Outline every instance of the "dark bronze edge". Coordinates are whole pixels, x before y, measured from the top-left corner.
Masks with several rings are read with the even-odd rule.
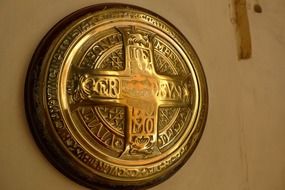
[[[91,12],[99,11],[108,8],[129,8],[146,12],[160,19],[176,30],[176,31],[181,39],[186,40],[191,49],[200,63],[200,61],[194,49],[184,36],[175,26],[165,19],[157,14],[147,9],[135,5],[116,3],[106,3],[102,4],[98,4],[79,9],[65,17],[61,20],[46,34],[37,47],[35,52],[32,57],[26,76],[24,96],[26,116],[33,136],[40,150],[54,167],[67,177],[76,182],[91,189],[122,189],[126,190],[137,189],[146,189],[158,185],[172,176],[182,167],[192,154],[200,140],[205,127],[208,107],[208,96],[207,91],[204,93],[205,97],[205,119],[202,125],[201,131],[197,140],[180,163],[176,165],[174,169],[173,169],[165,175],[143,184],[133,185],[114,185],[108,180],[109,184],[104,183],[100,183],[100,180],[105,181],[102,177],[93,175],[99,180],[91,179],[87,179],[86,176],[78,175],[78,170],[74,169],[75,161],[70,162],[67,158],[61,158],[62,154],[60,152],[65,150],[50,143],[51,139],[46,139],[45,131],[40,131],[44,126],[43,122],[37,117],[36,109],[35,109],[37,101],[34,94],[36,91],[35,86],[39,81],[39,75],[45,53],[50,46],[54,38],[58,36],[63,29],[74,21]],[[204,78],[205,76],[201,64],[199,70]],[[206,80],[202,81],[207,89]],[[42,138],[45,138],[44,142]],[[75,172],[77,175],[73,175]]]

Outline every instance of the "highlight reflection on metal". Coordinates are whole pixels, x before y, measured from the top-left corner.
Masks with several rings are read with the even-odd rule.
[[[34,55],[27,75],[25,95],[27,116],[34,136],[42,150],[53,164],[66,175],[83,185],[94,188],[98,187],[113,188],[136,188],[154,185],[166,179],[176,171],[192,153],[202,133],[206,121],[208,98],[205,78],[199,60],[192,47],[177,29],[157,15],[141,8],[128,5],[114,4],[105,4],[85,8],[65,18],[53,28],[43,40]]]

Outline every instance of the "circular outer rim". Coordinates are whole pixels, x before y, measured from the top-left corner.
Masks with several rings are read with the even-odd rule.
[[[179,30],[168,21],[155,13],[143,8],[132,5],[112,3],[110,4],[99,4],[90,6],[80,9],[64,18],[60,21],[44,36],[33,55],[27,72],[25,84],[25,92],[24,96],[26,116],[32,133],[35,140],[41,151],[52,164],[61,172],[66,176],[76,182],[84,186],[94,189],[114,189],[112,188],[121,189],[145,189],[156,185],[164,181],[170,177],[185,164],[195,149],[202,135],[206,121],[208,106],[208,93],[205,75],[201,64],[197,55],[191,45]],[[203,118],[200,131],[193,146],[188,150],[186,155],[175,167],[175,168],[159,178],[153,179],[149,181],[141,183],[124,184],[100,177],[82,168],[78,167],[78,164],[70,155],[66,154],[64,148],[56,145],[60,144],[58,143],[54,135],[49,133],[46,129],[46,120],[43,116],[41,108],[41,104],[40,97],[38,97],[40,72],[42,67],[43,61],[45,54],[50,47],[54,39],[59,35],[61,31],[75,20],[91,12],[99,11],[108,8],[131,8],[146,12],[160,19],[165,22],[170,26],[175,29],[180,38],[185,41],[192,51],[198,63],[194,68],[198,71],[200,86],[203,99],[202,110],[203,108]]]

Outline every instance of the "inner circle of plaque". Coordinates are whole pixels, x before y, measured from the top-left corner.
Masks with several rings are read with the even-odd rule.
[[[158,30],[145,24],[136,23],[127,21],[112,23],[107,23],[90,31],[77,41],[73,45],[65,60],[60,77],[60,94],[62,94],[60,104],[64,110],[63,115],[69,129],[79,143],[93,155],[116,164],[130,166],[138,166],[142,158],[144,165],[154,163],[167,157],[183,144],[192,129],[189,124],[193,123],[197,113],[196,109],[199,96],[195,94],[198,90],[195,74],[189,60],[183,51],[170,37]],[[173,66],[173,61],[164,54],[172,53],[172,59],[177,59],[180,66],[180,70]],[[163,117],[169,121],[163,128]],[[185,84],[180,84],[177,80],[185,80]],[[70,83],[76,83],[77,86],[70,87]],[[163,62],[165,68],[157,63]],[[104,114],[109,115],[109,120]],[[91,60],[95,56],[96,61]]]

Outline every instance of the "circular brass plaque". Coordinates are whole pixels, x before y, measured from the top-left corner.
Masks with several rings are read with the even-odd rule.
[[[60,21],[44,38],[38,47],[32,59],[26,80],[25,99],[27,116],[34,136],[42,151],[55,166],[67,176],[81,184],[93,188],[139,188],[152,186],[166,179],[181,167],[192,153],[202,133],[206,120],[208,100],[205,76],[198,58],[190,44],[176,28],[164,19],[149,11],[134,6],[117,4],[105,4],[88,7],[72,14]]]

